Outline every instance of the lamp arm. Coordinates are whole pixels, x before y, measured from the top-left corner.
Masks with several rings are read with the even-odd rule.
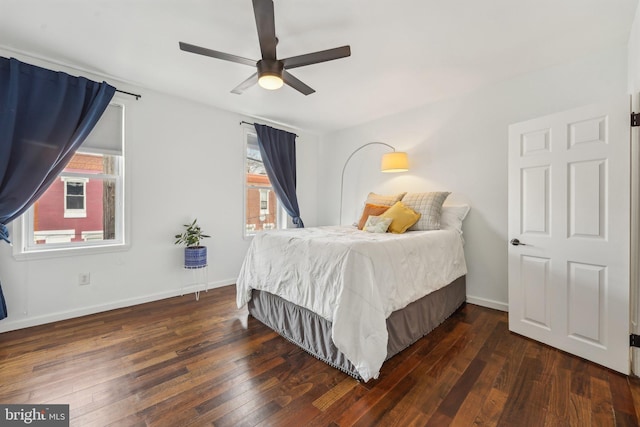
[[[369,142],[359,147],[351,153],[345,162],[342,171],[341,177],[340,198],[340,216],[339,221],[341,226],[342,222],[342,218],[343,198],[344,176],[346,168],[349,162],[354,155],[359,151],[368,146],[373,145],[383,145],[391,149],[395,152],[395,148],[389,144],[382,142]]]

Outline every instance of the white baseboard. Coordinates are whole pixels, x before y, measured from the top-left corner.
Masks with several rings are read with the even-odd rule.
[[[204,291],[204,286],[200,284],[186,287],[182,289],[177,289],[149,295],[116,301],[110,303],[97,305],[26,318],[13,320],[5,319],[0,324],[0,333],[54,322],[107,311],[141,304],[196,292],[197,291]],[[497,310],[508,312],[508,303],[467,295],[466,302]],[[207,289],[213,289],[230,285],[235,283],[236,278],[231,279],[209,282]]]
[[[466,302],[477,305],[506,312],[508,312],[508,303],[501,302],[488,299],[484,298],[467,295]]]
[[[196,292],[205,290],[204,284],[199,284],[177,289],[113,302],[74,309],[21,319],[17,319],[12,321],[8,318],[3,320],[0,324],[0,333],[26,328],[78,317],[141,304]],[[236,278],[224,280],[208,283],[207,289],[214,289],[220,287],[227,286],[235,283]]]

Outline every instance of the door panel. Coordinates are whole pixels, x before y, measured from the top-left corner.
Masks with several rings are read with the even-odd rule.
[[[569,238],[592,238],[605,239],[605,211],[605,203],[607,199],[606,172],[606,160],[598,159],[597,160],[569,163]]]
[[[572,149],[577,147],[578,149],[587,144],[607,144],[607,117],[604,116],[569,124],[569,148]]]
[[[549,179],[549,166],[526,168],[522,170],[522,198],[525,205],[530,207],[522,212],[522,221],[521,234],[531,233],[547,235],[549,232],[549,220],[550,216],[549,209],[549,198],[550,194]]]
[[[605,305],[604,300],[606,289],[606,267],[603,266],[569,262],[569,335],[573,338],[586,340],[594,344],[602,345],[601,339],[604,335],[603,327],[605,317],[603,311]]]
[[[521,262],[522,276],[522,288],[524,292],[523,299],[525,305],[523,319],[534,325],[541,327],[548,330],[550,326],[549,317],[549,301],[548,297],[549,291],[549,259],[524,255],[520,258]]]
[[[622,100],[617,103],[587,106],[511,125],[509,129],[509,239],[518,239],[523,245],[509,245],[509,328],[513,331],[624,373],[629,373],[629,286],[630,156],[628,103]]]

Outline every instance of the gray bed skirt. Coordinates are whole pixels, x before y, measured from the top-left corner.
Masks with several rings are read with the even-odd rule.
[[[253,290],[251,299],[248,304],[249,311],[252,316],[285,338],[317,358],[357,379],[361,379],[352,363],[334,345],[331,338],[331,322],[308,310],[267,292]],[[392,313],[387,319],[387,327],[389,335],[386,360],[390,358],[415,342],[439,325],[459,308],[466,301],[466,289],[465,276],[461,276],[450,284]]]

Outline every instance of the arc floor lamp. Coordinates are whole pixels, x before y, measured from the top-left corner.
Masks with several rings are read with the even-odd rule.
[[[381,142],[369,142],[359,147],[351,153],[345,162],[342,169],[340,193],[340,224],[342,224],[343,196],[344,180],[345,171],[350,160],[355,154],[366,147],[373,145],[383,145],[393,150],[392,152],[383,154],[381,161],[381,172],[388,173],[404,172],[409,170],[408,161],[408,157],[406,152],[397,152],[394,147],[389,144]]]

